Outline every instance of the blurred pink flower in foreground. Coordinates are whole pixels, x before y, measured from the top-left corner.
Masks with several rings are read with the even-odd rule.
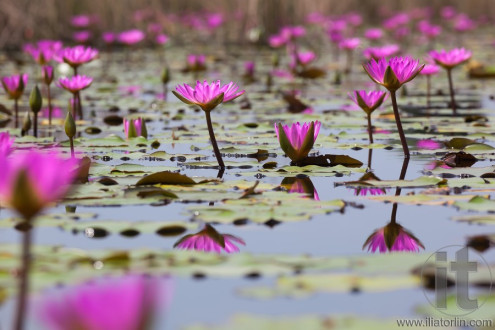
[[[221,253],[223,249],[227,253],[232,253],[239,252],[239,248],[234,243],[245,245],[245,242],[241,238],[228,234],[219,234],[210,224],[206,224],[204,229],[195,234],[186,235],[174,244],[174,248],[200,251]]]
[[[13,150],[13,148],[14,138],[11,138],[9,133],[7,132],[0,132],[0,158],[9,155]]]
[[[187,84],[179,85],[176,87],[176,91],[172,91],[176,97],[186,104],[194,104],[199,106],[205,111],[212,111],[218,104],[230,101],[244,94],[244,90],[238,92],[239,87],[233,82],[222,86],[220,80],[213,82],[210,85],[205,79],[203,82],[197,81],[195,88],[192,87]]]
[[[293,123],[290,127],[289,125],[275,124],[275,129],[281,148],[290,159],[295,162],[300,161],[307,157],[317,138],[321,125],[320,121],[310,122],[306,122],[301,125],[299,122]]]
[[[375,252],[386,253],[387,251],[408,252],[419,252],[420,247],[424,249],[423,244],[411,233],[406,230],[400,225],[394,222],[392,222],[387,225],[379,229],[369,236],[363,245],[363,249],[368,245],[368,251]]]
[[[87,330],[141,330],[149,328],[152,324],[157,313],[163,313],[168,307],[172,298],[172,288],[169,279],[150,277],[143,275],[127,275],[120,277],[107,277],[96,279],[86,283],[60,290],[60,292],[42,296],[39,301],[37,310],[39,317],[45,325],[54,330],[66,330],[70,329]]]
[[[126,45],[133,45],[138,43],[145,39],[145,33],[142,31],[138,29],[131,29],[133,30],[129,30],[121,32],[118,36],[118,41]]]
[[[8,95],[10,99],[14,99],[16,100],[21,97],[28,82],[29,74],[21,74],[19,75],[14,75],[10,76],[2,77],[1,81],[4,89]]]
[[[423,140],[419,140],[416,145],[419,149],[432,150],[438,149],[442,146],[439,143],[433,140],[429,139],[425,139]]]
[[[75,93],[81,90],[88,88],[91,84],[93,80],[94,79],[84,75],[79,75],[68,78],[69,77],[64,77],[60,78],[57,84],[60,87],[74,94]]]
[[[36,150],[33,150],[22,153],[15,153],[10,156],[0,155],[0,203],[15,210],[27,220],[31,219],[49,204],[54,202],[63,197],[69,189],[77,173],[76,168],[78,164],[78,160],[71,158],[67,159],[63,159],[56,152],[44,153]]]
[[[363,65],[366,72],[372,80],[390,90],[396,90],[402,86],[403,84],[408,82],[415,78],[418,73],[423,69],[424,65],[419,65],[419,60],[416,60],[408,56],[403,57],[394,57],[388,60],[384,58],[377,61],[373,59],[367,64]],[[386,72],[390,69],[393,76],[388,76]]]
[[[79,45],[80,46],[68,47],[62,50],[60,54],[62,61],[70,65],[71,67],[76,68],[81,65],[88,63],[94,60],[98,55],[98,50],[92,48]]]
[[[472,56],[472,52],[463,48],[453,48],[455,49],[447,50],[443,49],[439,51],[434,50],[429,53],[430,57],[434,60],[435,63],[445,68],[450,69],[455,67],[469,60]]]

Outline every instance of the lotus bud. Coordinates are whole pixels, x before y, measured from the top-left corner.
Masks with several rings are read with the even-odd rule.
[[[76,124],[72,115],[70,111],[68,111],[64,124],[66,134],[71,140],[76,134]]]
[[[29,102],[30,107],[33,113],[37,114],[41,109],[42,105],[42,97],[39,89],[37,85],[33,88],[33,89],[30,95]]]

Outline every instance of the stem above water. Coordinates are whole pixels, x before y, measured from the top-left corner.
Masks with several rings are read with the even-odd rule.
[[[368,131],[369,135],[369,143],[372,144],[373,142],[372,128],[371,121],[371,114],[367,114]]]
[[[220,168],[224,170],[225,166],[218,147],[216,139],[214,133],[211,118],[210,111],[205,111],[206,120],[209,134],[210,138],[216,158]]]
[[[392,102],[394,114],[398,131],[402,146],[403,147],[404,157],[409,158],[410,156],[409,150],[405,136],[402,126],[396,98],[396,91],[390,91],[390,94]]]
[[[452,75],[451,73],[452,69],[447,69],[447,73],[448,77],[449,87],[451,99],[451,105],[454,117],[455,116],[457,116],[457,111],[456,106],[455,97],[452,79]]]

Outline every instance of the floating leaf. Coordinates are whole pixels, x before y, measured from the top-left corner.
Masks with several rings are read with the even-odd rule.
[[[136,185],[152,185],[156,184],[175,185],[191,185],[198,184],[194,180],[190,178],[185,175],[175,172],[165,171],[154,173],[144,177],[137,182]]]

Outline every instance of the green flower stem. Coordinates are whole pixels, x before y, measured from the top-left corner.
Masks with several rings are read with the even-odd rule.
[[[31,233],[32,229],[28,228],[23,234],[22,239],[22,263],[20,271],[20,275],[18,285],[18,297],[16,309],[15,314],[14,325],[13,329],[18,330],[23,330],[26,317],[27,305],[27,300],[29,288],[29,275],[31,260]],[[30,227],[30,223],[28,220],[27,223]]]
[[[372,128],[371,121],[371,114],[367,114],[368,131],[369,135],[369,143],[372,144],[373,142]]]
[[[38,138],[38,113],[36,112],[34,112],[34,124],[33,129],[34,137]]]
[[[426,87],[427,91],[426,100],[427,111],[428,113],[431,106],[430,98],[431,96],[431,85],[430,76],[428,75],[426,75]]]
[[[452,75],[451,73],[452,69],[447,69],[447,73],[448,77],[449,87],[451,99],[451,105],[454,117],[455,116],[457,116],[457,112],[455,98],[453,84],[452,79]]]
[[[15,128],[18,128],[18,99],[15,99],[14,102],[15,119]]]
[[[211,118],[210,111],[205,111],[206,120],[209,134],[210,138],[218,164],[219,164],[220,169],[224,169],[225,167],[223,160],[220,153],[214,133]]]
[[[396,91],[390,91],[394,114],[398,131],[401,142],[403,149],[405,159],[410,157],[410,153],[402,126],[396,98]]]
[[[51,127],[52,123],[52,111],[51,96],[50,85],[47,85],[47,96],[48,100],[49,118],[49,124]]]
[[[74,158],[75,157],[74,150],[74,144],[73,137],[71,137],[69,138],[70,146],[71,154],[71,158]]]

